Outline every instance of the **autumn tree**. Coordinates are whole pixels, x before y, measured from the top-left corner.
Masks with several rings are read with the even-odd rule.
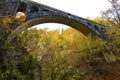
[[[117,53],[119,53],[120,49],[119,50],[120,46],[120,41],[119,43],[120,35],[120,0],[108,0],[111,6],[106,10],[104,11],[102,11],[102,19],[104,20],[101,20],[105,22],[103,23],[108,26],[109,26],[109,28],[107,32],[108,38],[107,37],[109,45],[111,46],[111,50],[116,54]]]

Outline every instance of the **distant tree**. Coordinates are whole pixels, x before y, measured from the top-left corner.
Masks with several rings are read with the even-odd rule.
[[[111,8],[106,9],[108,10],[102,11],[102,14],[103,18],[108,20],[113,24],[120,27],[120,0],[108,0],[111,6],[109,7]]]

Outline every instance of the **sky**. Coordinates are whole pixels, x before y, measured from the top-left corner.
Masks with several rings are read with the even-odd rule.
[[[108,8],[109,6],[108,0],[31,0],[45,5],[47,5],[54,8],[67,12],[71,13],[72,14],[76,15],[80,17],[87,18],[87,17],[94,18],[98,16],[100,16],[101,9],[102,10],[104,10]],[[43,24],[41,24],[34,27],[41,28],[47,27],[51,30],[63,28],[65,28],[69,27],[61,24],[49,23],[45,24],[47,23]]]

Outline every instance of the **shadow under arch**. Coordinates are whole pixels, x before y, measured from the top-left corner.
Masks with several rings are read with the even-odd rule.
[[[44,17],[35,18],[27,21],[18,26],[8,37],[7,41],[10,42],[14,39],[17,35],[25,30],[27,30],[27,29],[39,24],[46,23],[58,23],[67,25],[77,30],[82,33],[82,34],[86,36],[90,34],[92,35],[90,36],[94,36],[92,37],[97,36],[98,36],[96,33],[83,24],[79,22],[69,18],[61,16],[42,16]]]

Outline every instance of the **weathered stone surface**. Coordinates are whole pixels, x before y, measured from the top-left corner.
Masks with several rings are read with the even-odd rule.
[[[104,39],[105,39],[105,34],[104,36],[103,29],[105,32],[106,28],[106,27],[102,25],[86,19],[76,16],[66,12],[62,11],[46,6],[42,4],[38,3],[28,0],[1,0],[0,9],[0,15],[3,16],[9,15],[14,16],[18,13],[16,12],[22,12],[26,14],[26,21],[22,24],[21,25],[26,24],[27,22],[26,28],[21,28],[20,24],[18,26],[17,25],[15,30],[14,33],[15,31],[17,35],[18,33],[23,31],[28,28],[41,23],[47,23],[52,22],[65,24],[70,26],[76,29],[81,32],[85,35],[91,34],[93,35],[97,35]],[[15,33],[13,39],[16,36]],[[22,30],[17,30],[20,29]]]

